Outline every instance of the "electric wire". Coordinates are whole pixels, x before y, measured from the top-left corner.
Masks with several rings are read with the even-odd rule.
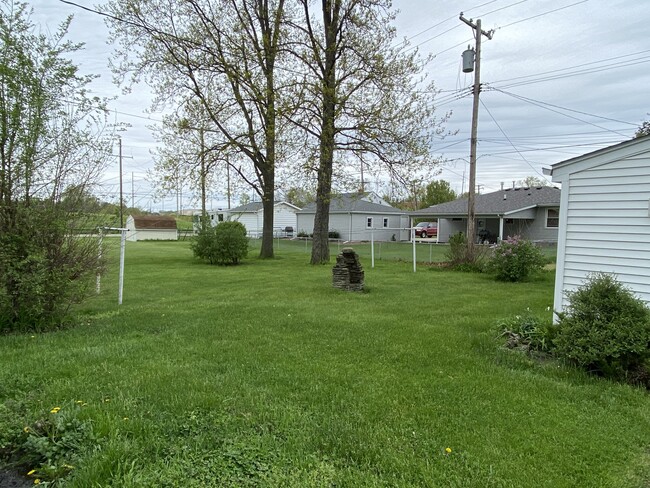
[[[607,128],[602,126],[577,117],[573,116],[552,108],[542,103],[517,95],[499,90],[495,90],[514,98],[536,106],[574,120],[611,132],[623,137],[627,138],[627,135],[621,132]]]
[[[538,175],[544,177],[544,175],[534,166],[528,161],[509,138],[498,122],[496,120],[492,114],[483,101],[484,100],[479,100],[481,104],[484,108],[495,124],[516,152],[521,156],[522,160],[526,162]]]

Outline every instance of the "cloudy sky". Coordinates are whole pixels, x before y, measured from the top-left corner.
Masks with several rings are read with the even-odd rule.
[[[542,177],[542,168],[557,162],[629,139],[650,111],[648,92],[650,85],[650,38],[647,34],[647,2],[637,0],[468,0],[454,1],[394,0],[394,6],[399,12],[396,23],[400,40],[405,39],[424,56],[435,55],[426,66],[427,73],[441,91],[436,97],[440,113],[452,111],[447,127],[453,134],[435,143],[434,151],[445,158],[439,177],[449,181],[458,192],[467,190],[473,75],[462,73],[461,55],[466,46],[474,43],[471,28],[459,20],[461,10],[466,18],[481,19],[483,30],[495,29],[492,40],[482,39],[482,55],[477,180],[481,193],[498,190],[502,181],[507,186],[528,176]],[[107,43],[108,32],[100,16],[54,0],[31,0],[34,21],[51,30],[67,15],[74,14],[69,39],[87,44],[85,50],[74,58],[84,72],[102,75],[92,88],[99,96],[120,96],[111,105],[114,120],[132,125],[123,135],[125,161],[124,180],[125,192],[133,190],[136,205],[146,208],[176,209],[175,197],[155,202],[145,173],[152,165],[150,150],[155,144],[148,127],[160,120],[161,114],[147,113],[150,98],[146,86],[139,86],[130,94],[122,96],[120,88],[113,84],[108,62],[112,49]],[[116,167],[106,173],[101,191],[106,199],[116,198],[119,181]],[[97,2],[77,0],[78,4],[93,7]]]

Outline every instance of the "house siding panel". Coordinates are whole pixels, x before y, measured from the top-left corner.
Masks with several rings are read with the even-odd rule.
[[[315,214],[297,214],[297,228],[299,233],[309,234],[313,233],[314,222]]]
[[[279,205],[275,207],[274,220],[274,228],[283,231],[287,227],[292,227],[296,232],[297,224],[297,220],[295,210],[285,205]]]
[[[564,290],[574,289],[582,284],[589,273],[598,272],[612,273],[645,301],[650,303],[650,220],[648,207],[650,196],[650,161],[646,158],[643,167],[638,160],[633,161],[625,160],[613,161],[597,167],[569,175],[567,212],[566,217],[566,243],[564,259]],[[567,305],[565,296],[562,300],[562,306]]]

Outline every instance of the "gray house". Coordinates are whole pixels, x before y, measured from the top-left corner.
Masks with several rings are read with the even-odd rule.
[[[329,230],[338,232],[342,240],[349,241],[370,241],[409,240],[408,228],[409,222],[408,216],[401,210],[393,207],[373,192],[365,192],[363,193],[349,193],[331,196],[330,209]],[[296,213],[298,232],[309,234],[313,233],[316,204],[312,202]]]
[[[554,164],[550,172],[554,181],[562,184],[562,192],[554,305],[554,310],[559,311],[563,309],[566,301],[565,293],[581,285],[590,272],[603,272],[615,274],[617,279],[650,305],[650,136],[645,136]]]
[[[487,194],[477,195],[475,201],[476,231],[475,242],[491,242],[517,235],[529,240],[543,242],[556,242],[558,237],[560,190],[553,187],[525,187],[521,188],[508,188]],[[408,213],[412,219],[425,220],[438,220],[438,242],[448,242],[450,236],[459,232],[466,232],[467,224],[468,202],[466,197]]]

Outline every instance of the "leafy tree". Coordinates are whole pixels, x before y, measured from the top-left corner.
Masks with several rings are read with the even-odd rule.
[[[548,180],[544,178],[535,176],[529,176],[525,178],[516,182],[516,185],[520,187],[526,187],[530,188],[539,187],[547,187],[551,185]]]
[[[225,174],[227,159],[223,142],[218,131],[205,129],[210,126],[200,104],[188,104],[180,108],[180,113],[164,116],[162,127],[157,128],[157,139],[161,144],[154,152],[155,165],[150,175],[161,193],[166,194],[177,189],[181,182],[189,183],[190,190],[199,195],[203,222],[207,222],[207,200],[208,188],[215,185],[219,170]]]
[[[424,197],[420,202],[418,208],[424,208],[457,199],[457,195],[448,182],[444,180],[435,180],[426,185],[424,192]]]
[[[430,137],[441,129],[433,117],[432,95],[416,89],[421,66],[417,62],[415,52],[404,54],[402,50],[394,47],[395,31],[391,24],[394,16],[390,11],[390,0],[322,0],[318,14],[311,0],[298,0],[304,15],[292,24],[295,38],[292,50],[306,74],[297,95],[301,101],[300,112],[291,120],[306,133],[308,147],[315,151],[305,158],[312,162],[317,175],[316,206],[311,263],[316,264],[329,262],[329,207],[332,194],[332,184],[335,173],[342,174],[355,158],[361,168],[375,166],[375,171],[384,170],[396,179],[407,183],[416,166],[423,171],[434,166],[435,161],[428,157]]]
[[[71,229],[76,212],[72,212],[75,202],[92,200],[86,190],[99,173],[110,150],[110,143],[101,137],[101,122],[106,120],[99,100],[86,98],[85,87],[94,77],[78,75],[77,67],[66,57],[81,47],[64,39],[71,19],[67,19],[51,37],[36,33],[27,5],[9,0],[0,0],[0,330],[46,329],[60,325],[67,317],[70,306],[84,297],[88,289],[88,277],[96,271],[98,265],[95,241],[73,236]]]
[[[293,187],[288,189],[285,194],[285,198],[287,202],[292,204],[300,208],[302,208],[306,205],[315,201],[315,196],[313,192],[305,189],[296,187]]]
[[[159,105],[172,101],[180,105],[199,103],[211,125],[205,128],[219,132],[225,144],[252,163],[253,171],[248,171],[240,166],[233,166],[239,175],[251,185],[261,198],[264,206],[263,236],[260,257],[273,257],[273,212],[278,136],[280,123],[278,94],[284,92],[277,82],[276,68],[284,41],[282,28],[286,1],[246,0],[186,0],[182,2],[170,2],[166,0],[110,0],[107,8],[113,17],[109,21],[114,38],[120,41],[118,75],[131,75],[133,81],[143,77],[154,87]]]
[[[644,121],[639,127],[636,131],[634,137],[636,138],[643,137],[649,135],[650,135],[650,121]]]

